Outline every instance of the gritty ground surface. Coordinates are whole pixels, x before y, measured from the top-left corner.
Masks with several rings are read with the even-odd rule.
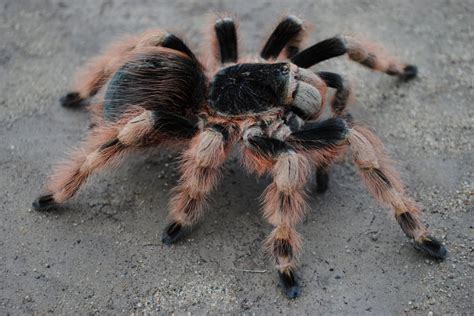
[[[473,249],[473,68],[474,34],[472,1],[358,1],[294,1],[290,4],[268,1],[229,2],[221,1],[109,1],[0,0],[0,213],[0,314],[90,313],[123,314],[145,311],[237,312],[317,314],[468,314],[474,311],[472,292],[474,266]],[[371,125],[386,143],[388,149],[397,160],[410,192],[425,206],[425,221],[450,250],[450,257],[441,264],[418,254],[385,209],[375,203],[360,183],[354,167],[346,161],[333,168],[329,192],[323,195],[312,194],[311,211],[299,229],[305,240],[299,273],[302,279],[302,297],[290,302],[280,292],[272,265],[262,254],[261,243],[271,228],[260,216],[257,197],[270,181],[243,174],[235,157],[226,165],[226,180],[215,194],[207,217],[187,239],[172,247],[164,247],[158,239],[166,221],[169,190],[179,178],[175,170],[176,154],[164,151],[136,156],[116,172],[99,174],[59,212],[39,213],[29,209],[54,163],[61,159],[65,151],[83,138],[88,126],[87,113],[59,108],[58,97],[68,90],[72,76],[84,61],[97,54],[103,45],[121,34],[138,32],[149,27],[164,26],[185,36],[190,46],[197,48],[208,11],[230,11],[241,17],[242,50],[254,52],[281,13],[294,13],[313,23],[315,28],[309,39],[310,43],[344,31],[363,33],[420,67],[420,78],[405,85],[390,77],[370,72],[344,58],[322,64],[317,68],[343,73],[358,84],[353,112],[357,118]]]

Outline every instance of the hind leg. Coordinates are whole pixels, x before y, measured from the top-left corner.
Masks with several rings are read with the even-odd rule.
[[[92,173],[116,160],[125,151],[126,147],[116,140],[117,132],[113,129],[109,129],[98,127],[92,129],[90,134],[82,147],[71,154],[68,160],[56,168],[49,180],[46,189],[46,193],[38,198],[33,203],[34,209],[42,211],[52,208],[66,201],[75,195],[75,194]]]
[[[447,249],[437,240],[428,233],[427,229],[420,219],[420,209],[416,204],[405,192],[396,170],[392,167],[388,158],[384,152],[380,140],[368,130],[359,126],[355,126],[351,131],[349,137],[349,141],[352,151],[354,160],[367,187],[374,197],[379,201],[389,206],[393,209],[395,217],[400,226],[406,235],[414,240],[415,248],[435,258],[444,259],[447,255]]]
[[[90,60],[79,73],[77,77],[72,91],[61,97],[60,102],[63,107],[76,107],[88,104],[89,99],[95,96],[113,74],[125,62],[124,58],[128,52],[144,47],[159,46],[176,50],[181,52],[196,60],[196,58],[189,48],[185,45],[183,41],[174,35],[158,29],[146,31],[138,36],[132,37],[130,36],[112,44],[105,50],[103,54]]]
[[[138,38],[133,37],[129,37],[112,44],[105,50],[103,54],[90,60],[79,72],[74,82],[73,90],[60,98],[60,102],[62,106],[71,108],[86,105],[89,99],[95,96],[100,89],[118,68],[120,63],[121,57],[128,52],[133,50],[136,46],[138,42]]]
[[[45,194],[37,198],[33,203],[34,210],[46,210],[52,208],[74,196],[79,189],[94,172],[118,162],[124,154],[134,148],[146,145],[143,141],[145,136],[152,131],[153,125],[149,111],[145,111],[131,120],[125,125],[99,126],[93,128],[82,146],[71,154],[68,160],[56,168],[47,185]]]

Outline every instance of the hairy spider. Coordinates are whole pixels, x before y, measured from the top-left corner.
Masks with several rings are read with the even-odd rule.
[[[81,147],[71,154],[68,160],[56,168],[47,184],[45,193],[33,202],[35,210],[48,210],[71,198],[91,174],[120,160],[125,154],[137,149],[154,146],[170,146],[178,149],[182,155],[180,179],[170,203],[170,220],[161,237],[164,244],[172,244],[182,237],[202,215],[210,192],[214,189],[221,175],[221,168],[234,145],[239,145],[243,167],[258,175],[269,173],[273,180],[263,193],[263,214],[274,228],[266,241],[266,248],[275,260],[281,286],[289,298],[296,298],[300,291],[295,271],[297,255],[301,246],[301,239],[295,228],[307,209],[305,187],[315,169],[318,191],[326,191],[328,184],[328,168],[350,148],[353,160],[369,190],[377,200],[393,209],[395,217],[405,234],[414,240],[415,248],[435,258],[444,259],[447,254],[446,248],[430,235],[419,217],[420,209],[407,193],[383,148],[381,141],[368,129],[357,123],[345,108],[351,93],[347,80],[337,74],[329,72],[311,72],[308,68],[325,60],[346,54],[353,60],[371,69],[407,80],[417,76],[417,67],[404,64],[389,56],[376,46],[358,38],[347,36],[336,36],[299,51],[305,32],[304,24],[295,16],[287,16],[281,20],[257,56],[239,57],[236,25],[231,17],[219,18],[211,28],[212,52],[205,62],[201,62],[177,36],[161,30],[150,30],[139,36],[127,38],[114,44],[102,55],[91,61],[79,77],[74,90],[60,99],[64,107],[87,106],[92,113],[93,122],[88,135]],[[330,103],[332,118],[320,119],[328,88],[336,89]]]

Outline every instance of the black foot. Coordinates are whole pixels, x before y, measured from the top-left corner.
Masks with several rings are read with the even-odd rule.
[[[352,114],[350,113],[346,113],[342,115],[341,118],[345,120],[348,126],[350,127],[352,126],[354,122],[354,118]]]
[[[327,170],[325,169],[318,169],[316,173],[316,177],[317,189],[316,187],[317,192],[322,193],[327,191],[329,182],[329,175]]]
[[[417,66],[413,65],[408,65],[404,68],[404,72],[399,76],[401,80],[407,81],[412,79],[416,77],[418,73],[418,69]]]
[[[300,289],[299,285],[297,281],[297,278],[293,271],[289,270],[288,270],[284,272],[278,272],[280,284],[283,290],[289,299],[293,299],[297,298],[300,294]]]
[[[54,199],[52,194],[48,194],[39,197],[32,203],[32,207],[37,211],[45,211],[49,210],[58,206],[58,202],[57,204]]]
[[[442,245],[440,241],[431,236],[425,236],[421,238],[419,239],[421,240],[416,240],[414,245],[415,249],[416,249],[428,255],[437,259],[441,259],[442,260],[446,258],[448,254],[447,248],[443,245]]]
[[[174,243],[180,239],[185,235],[186,235],[187,231],[185,228],[183,228],[181,224],[175,222],[171,222],[173,223],[168,224],[165,228],[161,238],[162,242],[167,245],[170,245]]]
[[[76,108],[85,105],[85,101],[84,99],[80,97],[79,93],[75,92],[70,92],[60,98],[60,103],[63,107],[70,108]]]

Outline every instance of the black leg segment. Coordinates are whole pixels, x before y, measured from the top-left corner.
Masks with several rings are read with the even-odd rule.
[[[288,16],[280,22],[271,35],[264,46],[260,54],[262,58],[267,59],[276,59],[285,47],[288,51],[288,57],[292,58],[291,57],[298,53],[299,48],[296,44],[299,42],[299,38],[304,31],[302,21],[294,16]]]
[[[292,147],[285,142],[278,139],[273,138],[264,136],[254,136],[248,138],[247,141],[248,146],[256,153],[257,153],[263,157],[268,158],[274,158],[281,153],[288,152]]]
[[[327,72],[318,72],[317,75],[330,87],[336,89],[336,92],[331,102],[331,108],[333,112],[337,115],[342,115],[344,112],[348,101],[350,96],[350,86],[348,82],[341,76],[335,73]]]
[[[54,199],[53,195],[51,194],[47,194],[37,198],[32,204],[32,207],[37,211],[46,211],[56,207],[58,205]]]
[[[340,118],[333,118],[320,122],[314,122],[308,123],[303,126],[302,130],[292,133],[288,141],[292,145],[308,150],[313,150],[322,149],[330,147],[335,147],[341,145],[346,141],[349,131],[346,122]]]
[[[76,108],[81,107],[87,104],[86,100],[83,99],[78,92],[69,92],[60,98],[60,105],[66,108]]]
[[[162,43],[161,44],[162,47],[173,49],[182,52],[194,60],[197,61],[197,59],[190,49],[187,46],[181,39],[176,36],[172,34],[168,34],[164,39]]]
[[[438,259],[442,260],[446,258],[448,254],[447,248],[439,241],[433,237],[428,235],[429,236],[424,236],[419,240],[415,240],[415,244],[414,245],[416,249],[436,259]]]
[[[166,226],[163,232],[161,239],[164,244],[169,245],[170,245],[176,242],[181,239],[181,238],[187,234],[187,229],[185,228],[180,224],[176,222],[172,222]]]
[[[293,299],[297,298],[300,294],[300,287],[298,283],[297,278],[295,274],[291,269],[286,269],[288,270],[278,272],[279,277],[280,285],[287,296],[288,298]]]
[[[317,168],[316,173],[316,179],[317,189],[316,187],[317,192],[322,193],[328,190],[329,178],[328,168],[326,167],[322,167],[322,166]]]
[[[224,18],[217,21],[215,25],[215,31],[219,46],[221,63],[223,64],[229,62],[236,62],[238,58],[238,52],[237,35],[236,26],[234,22],[231,18]]]
[[[400,79],[406,81],[413,79],[413,78],[417,77],[418,71],[418,70],[417,66],[413,65],[408,65],[406,66],[405,67],[403,73],[399,75]]]
[[[304,68],[308,68],[316,64],[328,59],[339,56],[344,55],[347,51],[346,45],[342,39],[338,37],[334,37],[320,42],[302,51],[296,55],[291,59],[292,63],[300,67]]]

